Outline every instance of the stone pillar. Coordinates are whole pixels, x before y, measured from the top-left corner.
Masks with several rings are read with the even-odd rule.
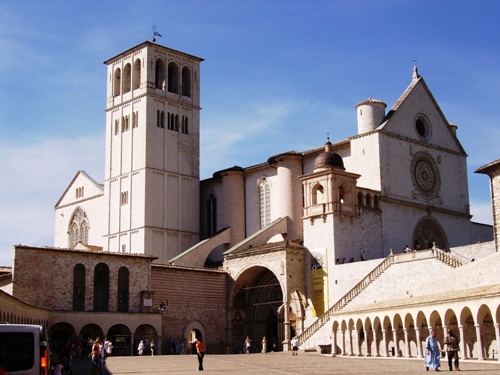
[[[336,356],[337,338],[337,331],[335,330],[334,329],[331,333],[331,356],[334,357]]]
[[[495,324],[495,331],[497,346],[497,359],[500,363],[500,324],[496,323],[498,324]]]
[[[341,355],[346,355],[346,351],[345,349],[346,345],[345,338],[345,331],[342,331],[341,329]]]
[[[287,300],[285,303],[284,309],[285,307],[284,314],[284,330],[285,328],[283,346],[283,351],[289,351],[291,350],[290,343],[290,330],[289,309],[289,303]]]
[[[478,360],[486,360],[485,356],[484,355],[484,351],[483,342],[481,334],[481,324],[477,324],[475,325],[476,329],[476,333],[478,344],[478,349],[479,353],[478,356]]]
[[[220,173],[222,180],[222,202],[223,224],[220,228],[231,227],[230,238],[230,247],[245,239],[245,207],[244,184],[244,180],[243,169],[239,167],[234,167]]]
[[[404,336],[406,351],[406,356],[407,358],[411,357],[410,352],[410,344],[408,336],[408,329],[406,328],[404,328]]]
[[[359,331],[355,329],[352,330],[351,337],[353,342],[352,349],[352,355],[357,356],[361,356],[360,343]]]
[[[399,355],[399,346],[397,336],[397,330],[395,329],[393,329],[393,337],[395,353],[394,353],[395,355],[393,356],[398,357]]]
[[[130,335],[129,350],[128,356],[133,356],[134,354],[135,346],[134,339],[134,335],[132,332]]]
[[[276,197],[275,202],[277,202],[276,212],[278,217],[289,217],[287,229],[287,239],[295,239],[303,237],[303,224],[302,220],[303,212],[302,204],[297,204],[297,202],[302,202],[302,184],[299,178],[302,174],[302,155],[292,152],[277,156],[274,160],[277,165],[277,181],[279,194]]]
[[[373,341],[375,345],[375,355],[376,357],[380,357],[379,345],[378,340],[377,331],[378,331],[377,329],[373,329]]]
[[[387,332],[384,328],[382,331],[382,333],[383,339],[382,339],[384,347],[384,353],[383,353],[385,357],[389,357],[389,351],[387,337]]]
[[[467,359],[467,350],[466,339],[464,333],[464,326],[459,326],[460,339],[460,343],[459,343],[462,355],[461,354],[461,359]]]
[[[415,326],[416,339],[417,353],[417,358],[423,358],[422,351],[422,342],[420,336],[420,331],[419,327]]]
[[[346,331],[348,332],[349,346],[349,354],[350,356],[354,356],[355,355],[354,352],[353,338],[352,331],[350,330]]]

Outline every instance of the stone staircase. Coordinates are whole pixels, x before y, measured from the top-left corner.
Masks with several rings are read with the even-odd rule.
[[[456,268],[462,266],[463,264],[462,262],[452,255],[440,249],[436,248],[437,249],[432,249],[432,252],[435,258],[448,265],[451,267]]]
[[[391,254],[385,259],[350,290],[312,324],[299,335],[297,337],[300,346],[302,345],[319,330],[328,322],[332,314],[341,310],[345,307],[369,285],[376,279],[386,270],[390,267],[393,262],[393,255]]]

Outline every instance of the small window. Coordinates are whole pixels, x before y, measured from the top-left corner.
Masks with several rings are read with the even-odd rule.
[[[118,67],[115,71],[114,78],[114,96],[118,96],[120,95],[121,83],[121,71]]]
[[[191,72],[189,68],[185,66],[182,70],[182,95],[187,97],[191,97]]]
[[[156,60],[155,71],[155,85],[157,89],[165,89],[165,63],[163,59],[159,58]]]
[[[130,64],[126,64],[123,71],[123,92],[126,93],[131,91],[131,66]]]
[[[123,205],[127,205],[128,203],[128,191],[126,191],[121,193],[121,203],[122,207]]]
[[[175,63],[171,62],[168,66],[168,91],[174,93],[178,94],[179,80],[179,76],[178,67]]]
[[[141,63],[140,59],[137,59],[134,64],[133,77],[133,90],[137,89],[140,87],[141,71]]]
[[[188,134],[188,117],[186,116],[182,116],[182,133],[184,134]]]
[[[119,121],[117,118],[115,121],[115,135],[118,135],[119,133]]]
[[[431,134],[431,129],[430,124],[428,120],[425,116],[421,115],[418,115],[415,121],[415,129],[420,138],[427,140],[430,138]]]

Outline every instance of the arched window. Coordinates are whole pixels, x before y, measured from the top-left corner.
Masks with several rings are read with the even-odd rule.
[[[123,72],[123,92],[126,93],[131,91],[131,63],[130,65],[129,63],[125,65]]]
[[[338,189],[338,194],[339,202],[343,204],[343,203],[347,204],[351,204],[350,191],[349,185],[344,182],[342,183],[341,183]]]
[[[114,93],[113,91],[114,96],[118,96],[120,95],[121,83],[121,70],[122,69],[118,68],[115,70],[114,77]]]
[[[358,206],[363,206],[363,196],[361,192],[358,192],[357,199],[358,197]]]
[[[323,202],[323,198],[324,190],[322,185],[318,184],[319,185],[315,185],[312,190],[312,204],[322,204]]]
[[[155,87],[158,89],[165,89],[164,84],[165,86],[165,63],[163,59],[159,58],[156,60],[155,69]]]
[[[134,64],[133,75],[132,80],[133,78],[132,89],[134,90],[140,88],[141,72],[141,63],[140,59],[137,59]]]
[[[210,237],[214,235],[217,231],[217,200],[214,194],[212,193],[211,193],[206,203],[207,211],[207,237]]]
[[[88,225],[87,221],[83,221],[80,226],[80,241],[85,244],[88,244]]]
[[[125,267],[120,267],[118,274],[118,299],[117,312],[128,312],[129,308],[129,270]]]
[[[174,93],[178,93],[179,80],[178,73],[178,67],[175,63],[171,62],[168,66],[168,91]]]
[[[269,183],[265,177],[261,182],[259,186],[260,213],[260,227],[263,228],[268,225],[271,221],[271,209],[270,188]]]
[[[370,208],[372,208],[372,199],[370,194],[368,193],[366,196],[366,206]]]
[[[80,240],[83,243],[88,244],[88,240],[89,224],[88,219],[85,213],[81,207],[77,207],[74,212],[72,218],[70,222],[68,234],[69,236],[68,240],[68,244],[69,248],[73,248]]]
[[[165,115],[164,111],[158,110],[157,111],[157,127],[162,128],[166,127],[165,126]]]
[[[182,127],[181,127],[183,135],[184,134],[188,134],[188,117],[186,116],[182,116]]]
[[[106,312],[108,311],[109,297],[109,267],[103,263],[99,263],[94,270],[94,289],[93,310]]]
[[[191,97],[191,72],[189,68],[185,66],[182,70],[182,95],[187,97]]]
[[[73,283],[73,311],[84,311],[85,295],[85,268],[83,264],[78,264],[74,266]]]

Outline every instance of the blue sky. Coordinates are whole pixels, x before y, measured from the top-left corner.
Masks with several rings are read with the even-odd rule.
[[[40,1],[4,0],[0,3],[0,225],[0,265],[12,265],[12,244],[53,245],[54,205],[78,170],[84,170],[98,182],[103,182],[106,72],[104,61],[152,37],[151,24],[164,36],[157,41],[161,44],[202,58],[201,174],[204,179],[215,171],[235,165],[247,166],[265,161],[271,155],[292,149],[300,151],[324,145],[327,132],[334,143],[357,133],[355,105],[370,96],[386,102],[390,108],[410,83],[415,57],[419,70],[448,120],[458,126],[458,136],[468,155],[468,172],[471,208],[474,221],[492,224],[489,177],[472,173],[479,167],[499,158],[500,122],[500,40],[500,1],[427,0],[327,1],[244,1],[214,0],[152,1],[148,0],[96,1]]]

